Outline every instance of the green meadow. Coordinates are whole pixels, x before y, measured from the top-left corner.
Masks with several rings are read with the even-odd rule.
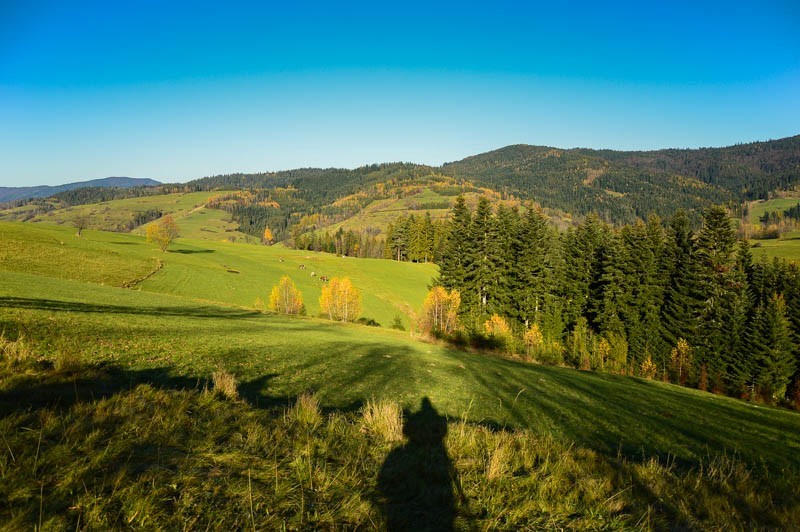
[[[412,420],[425,397],[446,423],[444,445],[455,488],[439,495],[458,498],[451,513],[436,515],[460,528],[744,528],[789,526],[800,518],[800,414],[648,380],[538,365],[485,353],[460,351],[422,339],[409,329],[436,271],[434,266],[348,258],[263,246],[182,237],[164,254],[136,235],[87,231],[79,238],[70,227],[41,224],[0,223],[0,330],[3,336],[0,406],[4,453],[0,461],[0,497],[14,502],[0,511],[11,527],[94,528],[156,527],[319,528],[383,528],[399,514],[382,476],[396,454],[414,441],[379,423],[369,401],[381,402],[388,418]],[[363,315],[377,320],[383,327],[335,323],[318,318],[319,275],[349,277],[364,295]],[[270,288],[284,273],[292,276],[305,298],[308,316],[286,317],[256,310],[256,297],[268,302]],[[401,315],[406,332],[387,328],[395,315]],[[231,377],[233,384],[224,389],[220,375]],[[419,499],[412,510],[423,511],[427,503]]]
[[[762,200],[754,201],[749,203],[749,215],[752,223],[758,223],[759,218],[763,216],[767,212],[772,212],[776,211],[781,213],[785,210],[795,206],[800,202],[800,197],[782,197],[768,200]]]

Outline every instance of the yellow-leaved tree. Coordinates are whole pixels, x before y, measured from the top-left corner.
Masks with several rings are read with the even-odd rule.
[[[525,333],[523,338],[527,351],[528,356],[534,356],[543,351],[544,345],[544,337],[538,324],[534,323]]]
[[[689,343],[681,337],[678,341],[676,346],[671,350],[670,357],[670,362],[673,370],[677,375],[678,382],[683,385],[686,383],[692,363],[693,354],[693,350]]]
[[[302,293],[296,287],[290,277],[285,275],[280,279],[279,283],[272,288],[270,299],[270,308],[277,313],[293,315],[302,313],[303,307]]]
[[[484,331],[489,337],[497,343],[498,347],[504,348],[506,350],[511,351],[513,348],[513,333],[507,321],[502,317],[494,313],[484,324]]]
[[[156,243],[162,251],[165,251],[174,239],[178,237],[179,233],[179,229],[175,221],[169,214],[162,218],[148,225],[146,229],[146,233],[147,241]]]
[[[449,292],[442,286],[435,286],[429,292],[423,304],[423,313],[421,327],[424,331],[436,334],[442,334],[449,335],[458,328],[458,317],[457,315],[461,300],[459,292],[454,289]]]
[[[322,288],[321,294],[319,302],[322,313],[327,315],[329,319],[346,322],[356,320],[361,311],[361,294],[352,284],[348,277],[341,278],[335,277],[329,280]]]
[[[274,240],[273,234],[269,227],[266,227],[263,234],[262,239],[264,244],[268,245],[272,243]]]

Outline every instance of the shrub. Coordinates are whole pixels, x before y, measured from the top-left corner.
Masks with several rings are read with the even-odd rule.
[[[652,360],[651,356],[648,354],[646,358],[642,363],[640,367],[641,375],[647,379],[651,380],[655,377],[657,370],[657,366]]]
[[[402,319],[400,315],[395,315],[395,316],[392,323],[391,328],[396,330],[405,331],[405,328],[403,324]]]

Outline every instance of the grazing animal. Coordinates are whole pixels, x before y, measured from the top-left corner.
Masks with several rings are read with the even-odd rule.
[[[310,274],[311,277],[315,277],[316,275],[316,273],[312,271]]]
[[[279,262],[283,263],[284,261],[284,259],[283,258],[279,258]]]
[[[306,269],[304,268],[306,268],[304,264],[300,264],[299,267],[299,269],[304,270]]]
[[[320,276],[319,278],[321,282],[328,282],[329,278],[328,277],[323,275],[324,276]]]

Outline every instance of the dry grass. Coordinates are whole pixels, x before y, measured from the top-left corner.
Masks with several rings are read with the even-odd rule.
[[[398,404],[391,401],[370,399],[366,404],[362,410],[362,431],[366,432],[374,437],[387,443],[393,443],[403,440],[403,415],[402,410]]]
[[[212,375],[213,388],[216,393],[230,400],[236,400],[239,398],[237,381],[235,377],[224,369],[216,370]]]
[[[4,332],[0,334],[0,362],[13,367],[29,362],[35,358],[33,351],[28,343],[24,339],[24,337],[20,337],[15,340],[11,340],[7,338]]]
[[[313,429],[321,425],[323,420],[318,399],[312,393],[303,393],[297,399],[295,403],[288,411],[288,419],[307,429]]]

